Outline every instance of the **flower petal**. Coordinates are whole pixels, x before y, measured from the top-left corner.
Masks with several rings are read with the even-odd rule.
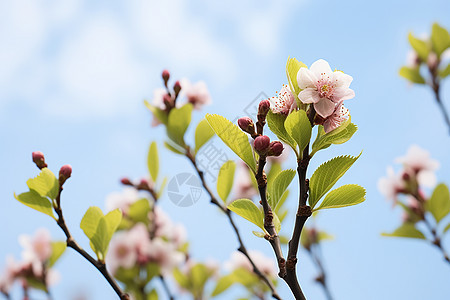
[[[335,103],[326,98],[321,98],[319,102],[315,103],[314,102],[314,107],[317,113],[324,118],[325,118],[331,115],[334,111],[335,107]]]
[[[332,101],[337,102],[338,102],[354,98],[355,97],[355,93],[353,90],[346,87],[338,87],[336,88],[335,88],[332,99]]]
[[[301,67],[297,74],[297,79],[298,85],[300,89],[310,88],[314,88],[315,86],[316,81],[318,80],[314,73],[307,69],[307,68]]]
[[[307,88],[300,92],[298,96],[301,102],[306,103],[315,103],[319,102],[320,98],[317,90],[313,88]]]
[[[353,79],[353,77],[340,71],[336,71],[334,72],[333,73],[333,78],[335,83],[337,87],[344,87],[348,88],[350,85]]]
[[[325,60],[321,59],[319,59],[311,65],[310,69],[312,73],[314,73],[319,79],[322,75],[327,74],[331,74],[333,73],[329,65]]]

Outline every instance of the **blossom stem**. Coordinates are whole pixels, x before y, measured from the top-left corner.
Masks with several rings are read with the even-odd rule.
[[[107,270],[104,262],[99,261],[95,259],[82,248],[75,240],[71,234],[65,222],[60,204],[60,199],[63,188],[60,186],[58,194],[56,198],[56,206],[54,206],[55,211],[58,216],[57,222],[58,226],[62,229],[66,237],[67,246],[73,249],[81,255],[93,265],[101,273],[111,286],[114,290],[121,300],[129,300],[130,298],[128,294],[124,293]]]
[[[198,167],[195,156],[191,151],[189,147],[186,147],[186,151],[185,155],[189,160],[192,164],[198,175],[202,183],[203,187],[210,197],[210,202],[218,207],[227,217],[235,233],[238,240],[239,246],[238,250],[245,256],[246,256],[252,266],[254,272],[269,288],[271,290],[272,296],[275,299],[281,300],[281,298],[278,294],[274,286],[270,280],[264,275],[256,265],[253,260],[250,256],[245,246],[239,231],[232,217],[231,211],[226,207],[221,204],[208,186],[204,177],[204,173]]]

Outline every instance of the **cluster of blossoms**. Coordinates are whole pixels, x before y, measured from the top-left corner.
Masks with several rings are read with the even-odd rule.
[[[301,67],[297,74],[297,80],[298,86],[301,90],[297,96],[300,101],[304,104],[313,104],[314,108],[318,115],[315,120],[315,124],[320,124],[324,126],[324,129],[327,133],[340,126],[349,116],[349,111],[343,105],[344,100],[352,99],[355,95],[354,91],[349,87],[353,79],[352,77],[340,71],[332,71],[328,63],[325,60],[321,59],[312,64],[310,68]],[[274,113],[286,115],[297,109],[297,104],[294,96],[288,85],[283,85],[282,89],[276,96],[269,99],[271,103],[271,108]]]
[[[199,110],[205,105],[209,105],[211,102],[211,97],[205,81],[200,81],[193,83],[189,80],[185,78],[175,82],[173,86],[173,91],[170,91],[168,87],[168,82],[170,78],[170,72],[164,69],[162,76],[164,82],[165,88],[158,88],[154,90],[153,101],[153,106],[169,113],[171,109],[180,106],[179,98],[185,97],[187,102],[192,104],[194,109]],[[162,123],[161,122],[156,115],[152,121],[152,126],[156,126]]]
[[[19,242],[23,248],[21,261],[15,261],[13,257],[8,257],[6,263],[6,267],[0,278],[0,292],[7,295],[15,282],[19,281],[25,291],[32,287],[37,287],[47,291],[48,287],[56,283],[59,278],[59,274],[48,266],[49,260],[52,255],[52,244],[50,234],[46,229],[38,229],[33,236],[23,235],[19,236]]]
[[[130,228],[117,232],[111,242],[110,248],[107,259],[109,268],[115,275],[119,268],[128,269],[136,266],[143,267],[151,263],[158,265],[162,274],[168,273],[186,259],[185,249],[186,243],[186,232],[184,227],[178,224],[174,224],[170,219],[157,205],[148,212],[148,222],[137,222]],[[121,209],[126,220],[130,206],[137,201],[143,199],[137,190],[132,188],[125,188],[122,194],[117,193],[113,194],[107,198],[107,208],[111,210],[117,208]]]
[[[436,177],[434,172],[439,168],[439,162],[431,158],[429,152],[416,145],[412,145],[408,150],[405,156],[396,159],[397,163],[402,164],[403,168],[399,173],[395,173],[392,167],[388,167],[387,172],[387,177],[380,178],[378,185],[379,191],[388,199],[394,201],[395,205],[398,201],[398,195],[402,194],[406,195],[407,203],[406,205],[413,211],[421,215],[420,211],[423,204],[422,202],[426,200],[422,189],[425,187],[432,188],[436,183]],[[403,218],[407,221],[408,215]]]

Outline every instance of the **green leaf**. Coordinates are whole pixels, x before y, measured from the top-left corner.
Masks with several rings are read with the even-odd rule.
[[[400,68],[399,73],[400,76],[408,80],[413,83],[421,84],[425,84],[425,80],[420,73],[420,69],[418,68],[413,68],[406,66],[404,66]]]
[[[28,192],[22,193],[18,195],[17,196],[14,192],[14,197],[20,202],[25,205],[31,208],[47,215],[51,217],[56,220],[53,213],[52,203],[46,198],[41,196],[35,190],[31,190]]]
[[[158,200],[162,195],[163,193],[168,180],[167,177],[164,177],[159,189],[159,192],[158,190],[157,194]]]
[[[202,146],[206,143],[214,136],[214,132],[206,119],[202,119],[198,124],[195,133],[195,153],[197,153]]]
[[[275,212],[273,212],[273,222],[275,229],[276,233],[279,233],[281,230],[281,224],[280,220]]]
[[[450,223],[444,228],[443,233],[446,233],[450,228]]]
[[[148,292],[147,299],[145,300],[157,300],[159,299],[156,289],[152,289],[150,292],[149,294]]]
[[[326,232],[322,231],[319,231],[317,238],[319,242],[322,241],[329,240],[333,240],[334,238],[334,237]]]
[[[318,202],[334,185],[346,172],[361,155],[361,153],[357,156],[342,156],[336,157],[324,163],[318,167],[311,177],[309,185],[310,189],[308,202],[312,209]]]
[[[355,124],[351,123],[351,119],[346,120],[343,124],[337,128],[327,133],[325,133],[323,126],[319,124],[318,129],[317,136],[313,144],[312,149],[310,156],[312,156],[318,151],[322,149],[328,148],[332,144],[341,144],[347,142],[353,135],[357,131],[357,127]]]
[[[153,278],[161,273],[161,269],[159,265],[159,264],[151,262],[152,263],[148,263],[145,268],[146,268],[147,273],[146,280],[148,282]]]
[[[38,176],[34,178],[27,180],[27,185],[30,190],[36,191],[39,195],[44,197],[47,196],[53,200],[57,197],[59,189],[59,181],[51,171],[47,168],[43,168]]]
[[[164,142],[164,146],[171,151],[177,154],[183,155],[185,154],[185,150],[179,146],[176,145],[169,141],[170,142]]]
[[[417,229],[413,223],[404,223],[392,233],[382,233],[382,236],[395,237],[403,237],[410,238],[425,239],[425,237],[423,233]]]
[[[128,211],[127,216],[135,222],[141,222],[147,225],[149,224],[148,214],[149,214],[151,208],[148,199],[143,198],[131,204]]]
[[[262,212],[260,210],[251,200],[247,199],[237,199],[227,206],[232,211],[251,222],[263,230],[264,230],[264,226],[263,221],[264,217]]]
[[[159,169],[159,159],[157,145],[155,141],[153,141],[150,145],[147,158],[147,164],[149,172],[153,181],[154,182],[158,181],[157,180]]]
[[[48,259],[47,266],[49,268],[51,268],[66,250],[66,242],[61,241],[57,241],[55,242],[51,242],[52,253],[51,254],[50,258]]]
[[[176,144],[184,148],[185,146],[184,135],[191,121],[191,115],[193,107],[189,102],[183,106],[179,108],[174,108],[170,111],[168,119],[167,129],[167,133],[170,139]]]
[[[273,183],[268,191],[270,198],[269,204],[272,209],[272,210],[276,211],[276,209],[280,200],[295,176],[296,172],[295,170],[290,169],[280,172],[278,175],[274,180]]]
[[[201,294],[208,279],[211,274],[207,267],[203,264],[199,263],[195,265],[190,269],[190,278],[192,286],[195,292],[199,294]]]
[[[448,31],[437,23],[434,23],[432,27],[431,40],[433,50],[435,51],[438,56],[439,57],[446,49],[450,47],[450,35]]]
[[[144,103],[146,107],[150,110],[155,118],[165,125],[167,125],[168,121],[168,115],[166,111],[149,103],[147,100],[144,100]]]
[[[428,44],[424,41],[415,37],[414,37],[412,33],[409,33],[408,38],[409,41],[411,45],[414,50],[418,55],[422,61],[426,62],[430,51]]]
[[[206,118],[209,123],[211,127],[215,132],[229,148],[241,158],[249,167],[253,172],[256,172],[256,164],[253,155],[252,148],[249,142],[247,134],[242,131],[235,125],[229,121],[225,118],[219,115],[215,115],[207,114]]]
[[[271,111],[269,111],[267,115],[267,123],[270,129],[278,138],[279,139],[287,144],[296,152],[297,143],[296,142],[287,132],[284,124],[287,117],[281,114],[275,114]]]
[[[217,180],[217,191],[220,197],[223,201],[225,204],[230,193],[231,189],[233,185],[236,166],[235,162],[231,160],[229,160],[223,164],[219,172]]]
[[[122,213],[119,209],[109,212],[105,217],[99,207],[90,207],[86,212],[81,221],[80,227],[84,232],[89,239],[91,243],[91,247],[97,255],[99,260],[104,260],[106,255],[109,243],[113,235],[120,223],[122,217]]]
[[[439,71],[439,75],[442,79],[450,75],[450,62],[446,67],[440,70]]]
[[[300,157],[302,152],[310,142],[312,128],[308,118],[304,110],[295,111],[288,115],[284,124],[285,127],[288,134],[295,140],[299,147]]]
[[[350,206],[355,205],[361,203],[365,200],[365,196],[366,192],[364,188],[358,185],[354,184],[348,184],[350,185],[345,185],[338,188],[330,192],[325,198],[321,204],[316,210],[332,208],[336,208]]]
[[[445,216],[447,216],[450,212],[450,195],[448,187],[442,183],[437,185],[433,192],[431,197],[426,204],[426,209],[432,214],[438,224]]]
[[[252,231],[253,234],[258,237],[263,238],[266,236],[266,233],[257,231]]]
[[[289,57],[286,64],[286,73],[290,89],[294,96],[299,107],[301,107],[302,103],[298,100],[298,95],[301,90],[298,86],[297,78],[297,74],[301,67],[307,68],[307,67],[304,63],[300,62],[295,58],[291,58]]]
[[[185,289],[190,290],[190,281],[188,277],[188,276],[183,273],[177,268],[176,267],[173,271],[173,276],[177,282],[181,287]]]
[[[233,274],[229,274],[220,278],[219,279],[211,295],[211,297],[214,297],[222,293],[232,286],[235,283]]]

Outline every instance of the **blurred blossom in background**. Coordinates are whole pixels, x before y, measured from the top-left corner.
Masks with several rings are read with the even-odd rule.
[[[95,205],[104,208],[106,196],[120,188],[119,179],[126,175],[135,178],[146,176],[146,154],[150,141],[157,140],[160,148],[162,173],[170,178],[181,172],[193,172],[188,161],[165,150],[162,146],[165,134],[164,129],[151,127],[152,118],[142,100],[156,101],[155,89],[162,87],[160,73],[167,68],[175,80],[187,79],[191,88],[209,95],[194,99],[186,92],[186,98],[205,106],[194,114],[193,125],[207,113],[220,113],[232,121],[243,115],[243,110],[262,92],[272,98],[286,82],[285,67],[287,56],[296,57],[309,66],[318,59],[325,59],[333,67],[353,76],[351,87],[357,95],[345,104],[359,130],[349,143],[334,147],[332,152],[317,154],[310,169],[314,170],[319,162],[344,153],[357,155],[363,149],[362,156],[340,184],[357,183],[367,188],[367,201],[359,206],[343,210],[325,211],[319,225],[336,239],[322,246],[330,287],[337,299],[447,299],[450,292],[448,281],[450,270],[433,248],[412,240],[382,238],[379,232],[396,228],[401,211],[387,205],[377,188],[378,178],[385,176],[387,166],[415,143],[442,166],[433,170],[438,181],[450,182],[449,154],[450,138],[429,88],[410,86],[398,75],[398,69],[407,59],[409,30],[418,34],[428,31],[434,21],[449,29],[450,2],[443,0],[416,2],[309,1],[229,1],[225,2],[173,0],[169,1],[99,1],[70,0],[61,2],[17,0],[0,2],[0,132],[2,165],[0,187],[1,269],[13,270],[15,264],[5,258],[11,254],[17,259],[23,250],[16,238],[22,234],[31,235],[40,227],[46,227],[54,240],[64,240],[63,234],[50,218],[26,208],[13,198],[13,193],[24,190],[25,180],[38,172],[31,160],[31,151],[45,152],[50,169],[57,171],[62,165],[71,164],[73,172],[64,189],[62,204],[70,230],[85,249],[90,247],[78,225],[87,207]],[[181,240],[189,236],[191,256],[200,262],[210,257],[221,264],[233,257],[237,243],[225,217],[212,207],[205,195],[192,207],[177,207],[163,194],[159,203],[170,224],[183,224],[187,232],[179,232]],[[115,299],[114,293],[95,269],[69,248],[55,267],[62,278],[51,290],[55,299]],[[322,290],[314,283],[315,269],[303,249],[300,254],[300,272],[305,294],[312,299],[323,299]],[[244,220],[236,219],[248,249],[261,251],[263,257],[274,258],[269,245],[251,234],[253,226]],[[450,85],[447,80],[441,88],[443,102],[450,108]],[[126,265],[140,258],[132,249],[120,262]],[[296,188],[294,183],[286,205],[294,210]],[[125,206],[128,200],[110,201],[106,208]],[[287,287],[281,283],[278,290],[281,295],[290,295]],[[290,155],[282,166],[293,167],[295,159]],[[111,248],[131,245],[116,239]],[[228,151],[216,137],[213,146]],[[22,245],[28,250],[34,242],[32,238]],[[187,138],[193,140],[193,128],[189,129]],[[12,295],[19,295],[20,287],[16,285]],[[0,288],[10,281],[1,278]],[[450,241],[444,239],[443,244],[450,249]],[[176,264],[175,254],[169,264]],[[407,163],[409,154],[400,163]]]

